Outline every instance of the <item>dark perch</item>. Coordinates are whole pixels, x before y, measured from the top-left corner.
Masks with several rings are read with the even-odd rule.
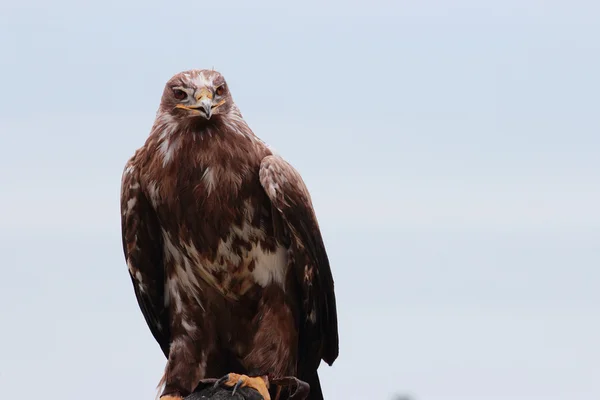
[[[219,400],[264,400],[262,396],[254,389],[247,387],[229,387],[221,384],[227,380],[227,375],[219,380],[215,379],[208,379],[202,380],[197,389],[183,400],[202,400],[206,399]],[[310,389],[307,383],[294,377],[286,377],[270,381],[271,387],[281,387],[281,393],[280,399],[299,400],[303,400],[307,398]],[[287,395],[288,392],[292,394]]]

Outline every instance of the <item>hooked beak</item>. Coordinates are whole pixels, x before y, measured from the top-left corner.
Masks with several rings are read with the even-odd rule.
[[[206,118],[207,120],[211,118],[212,112],[212,100],[205,97],[204,97],[199,100],[199,101],[194,108],[203,110]]]
[[[213,104],[213,95],[211,91],[206,88],[202,88],[196,95],[196,104],[192,106],[179,105],[175,106],[178,108],[185,109],[190,111],[194,111],[205,117],[207,120],[211,118],[212,114]]]
[[[212,108],[213,92],[206,88],[203,88],[197,93],[196,97],[197,103],[193,108],[204,111],[204,115],[207,120],[211,118],[212,112]]]

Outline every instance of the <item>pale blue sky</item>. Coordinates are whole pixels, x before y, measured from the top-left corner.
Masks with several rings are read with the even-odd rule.
[[[281,2],[111,1],[89,5],[59,0],[1,3],[0,8],[0,184],[0,251],[4,256],[0,286],[0,392],[6,398],[22,396],[25,389],[49,399],[110,398],[152,399],[165,362],[136,304],[121,249],[118,195],[123,164],[148,135],[165,81],[181,69],[214,67],[226,76],[234,98],[253,130],[299,168],[312,192],[336,279],[340,319],[341,353],[333,367],[321,367],[322,384],[328,399],[389,399],[395,393],[412,393],[416,400],[583,400],[600,398],[600,50],[600,6],[591,2],[523,1],[336,1],[285,6]]]

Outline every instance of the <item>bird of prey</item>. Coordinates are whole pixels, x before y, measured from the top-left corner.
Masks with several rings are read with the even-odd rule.
[[[269,390],[269,379],[296,377],[310,385],[309,399],[323,399],[317,370],[322,359],[330,366],[338,356],[338,330],[333,278],[323,240],[308,190],[299,173],[255,135],[244,120],[222,75],[215,70],[190,70],[176,74],[166,84],[151,132],[145,143],[128,161],[123,171],[121,193],[121,212],[123,249],[138,304],[152,333],[168,360],[160,383],[162,400],[180,399],[190,394],[202,379],[228,376],[227,385],[241,384],[257,389],[266,400],[275,395],[274,387]]]

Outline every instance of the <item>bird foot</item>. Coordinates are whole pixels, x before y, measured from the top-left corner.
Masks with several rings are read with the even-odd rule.
[[[183,400],[183,397],[176,395],[165,395],[160,397],[160,400]]]
[[[262,396],[264,400],[271,400],[271,398],[268,389],[269,382],[267,376],[261,377],[250,377],[246,375],[242,375],[234,373],[229,373],[215,383],[215,386],[220,384],[224,384],[230,387],[234,387],[232,394],[235,394],[236,390],[241,387],[249,387],[255,389]]]

